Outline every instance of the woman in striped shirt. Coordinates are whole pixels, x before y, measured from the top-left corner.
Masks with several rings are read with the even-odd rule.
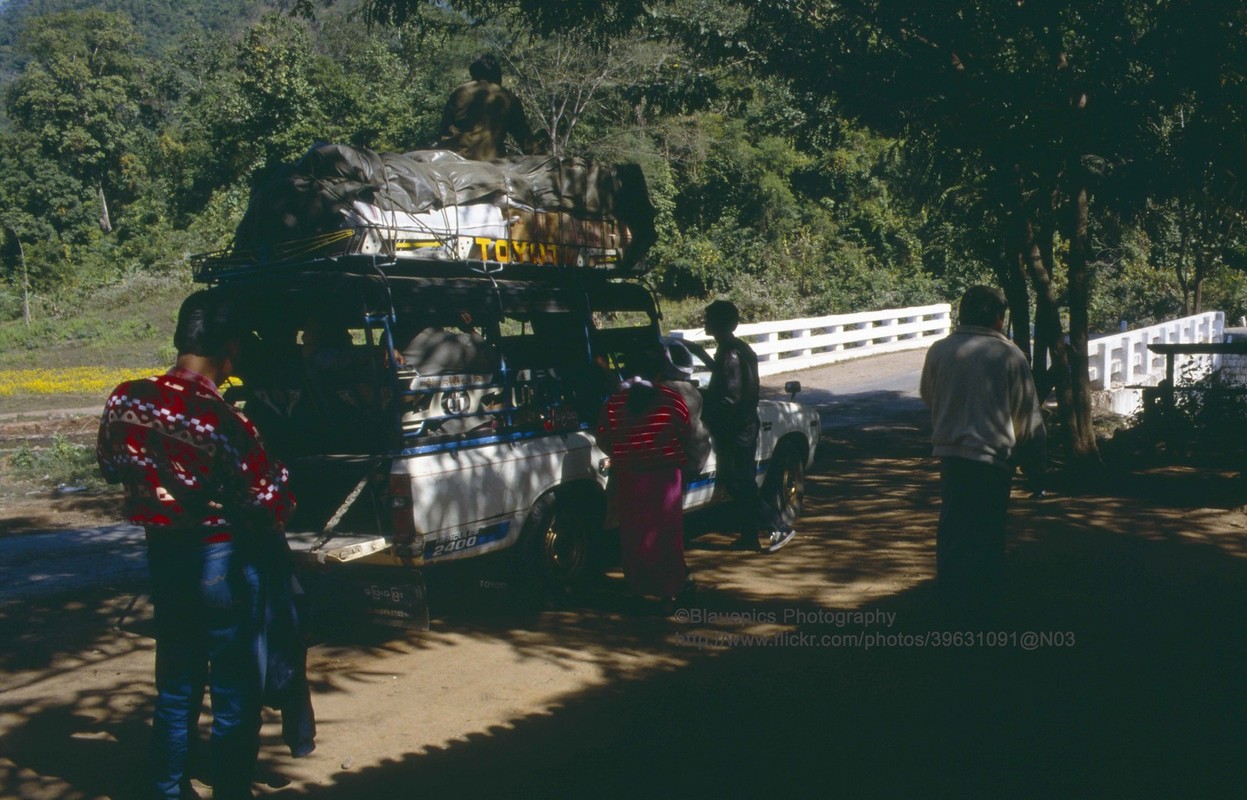
[[[623,569],[629,588],[638,596],[657,596],[671,608],[689,576],[684,559],[681,467],[685,462],[692,431],[689,409],[680,394],[660,383],[668,360],[657,342],[635,358],[636,376],[625,382],[606,402],[597,425],[597,440],[602,450],[611,456],[611,472],[620,529]]]

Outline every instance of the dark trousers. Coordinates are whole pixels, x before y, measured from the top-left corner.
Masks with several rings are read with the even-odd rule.
[[[950,611],[964,615],[990,611],[999,598],[1004,576],[1007,508],[1012,480],[1012,469],[988,463],[946,456],[941,462],[942,502],[937,539],[937,581],[941,597]]]
[[[747,538],[756,538],[760,529],[768,532],[784,528],[784,523],[778,511],[761,497],[758,489],[756,457],[759,433],[758,424],[754,422],[742,429],[712,430],[716,460],[716,482],[721,482],[733,500],[733,513],[740,534]]]
[[[265,572],[264,609],[266,625],[268,658],[264,689],[264,704],[281,711],[282,739],[294,757],[306,756],[315,749],[316,726],[306,671],[306,649],[299,607],[295,600],[293,566],[288,547],[284,540],[274,537],[272,544],[275,550]]]
[[[156,631],[156,701],[153,721],[152,764],[156,798],[194,797],[189,785],[189,762],[197,736],[198,719],[205,683],[209,687],[212,711],[210,778],[215,798],[251,798],[251,782],[257,756],[264,642],[259,601],[260,572],[254,559],[240,551],[232,541],[203,544],[174,538],[177,534],[165,534],[167,541],[149,541],[148,553]]]

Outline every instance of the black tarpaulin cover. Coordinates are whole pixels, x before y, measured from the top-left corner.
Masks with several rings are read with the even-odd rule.
[[[635,165],[613,165],[573,158],[518,156],[486,162],[471,161],[449,151],[433,150],[397,154],[323,143],[257,186],[234,238],[233,253],[247,253],[259,261],[299,251],[295,245],[337,232],[355,230],[350,252],[376,252],[398,257],[446,260],[465,259],[597,267],[634,275],[645,271],[643,256],[654,240],[654,213],[640,168]]]

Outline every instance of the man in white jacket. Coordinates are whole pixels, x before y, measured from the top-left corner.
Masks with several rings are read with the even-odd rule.
[[[985,286],[973,286],[963,295],[959,307],[959,325],[951,335],[931,346],[926,356],[920,387],[922,399],[931,408],[933,427],[933,455],[941,459],[942,506],[937,538],[937,579],[941,594],[952,610],[973,615],[985,610],[1000,588],[1005,562],[1005,526],[1015,457],[1041,453],[1046,436],[1030,366],[1022,351],[1002,334],[1007,303],[1001,291]]]

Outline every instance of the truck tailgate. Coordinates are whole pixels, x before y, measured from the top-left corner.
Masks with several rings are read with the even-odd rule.
[[[388,537],[375,534],[335,534],[326,540],[322,533],[307,531],[305,532],[288,532],[286,536],[292,551],[298,561],[312,561],[323,564],[329,562],[345,563],[383,551],[390,547],[392,543]]]

